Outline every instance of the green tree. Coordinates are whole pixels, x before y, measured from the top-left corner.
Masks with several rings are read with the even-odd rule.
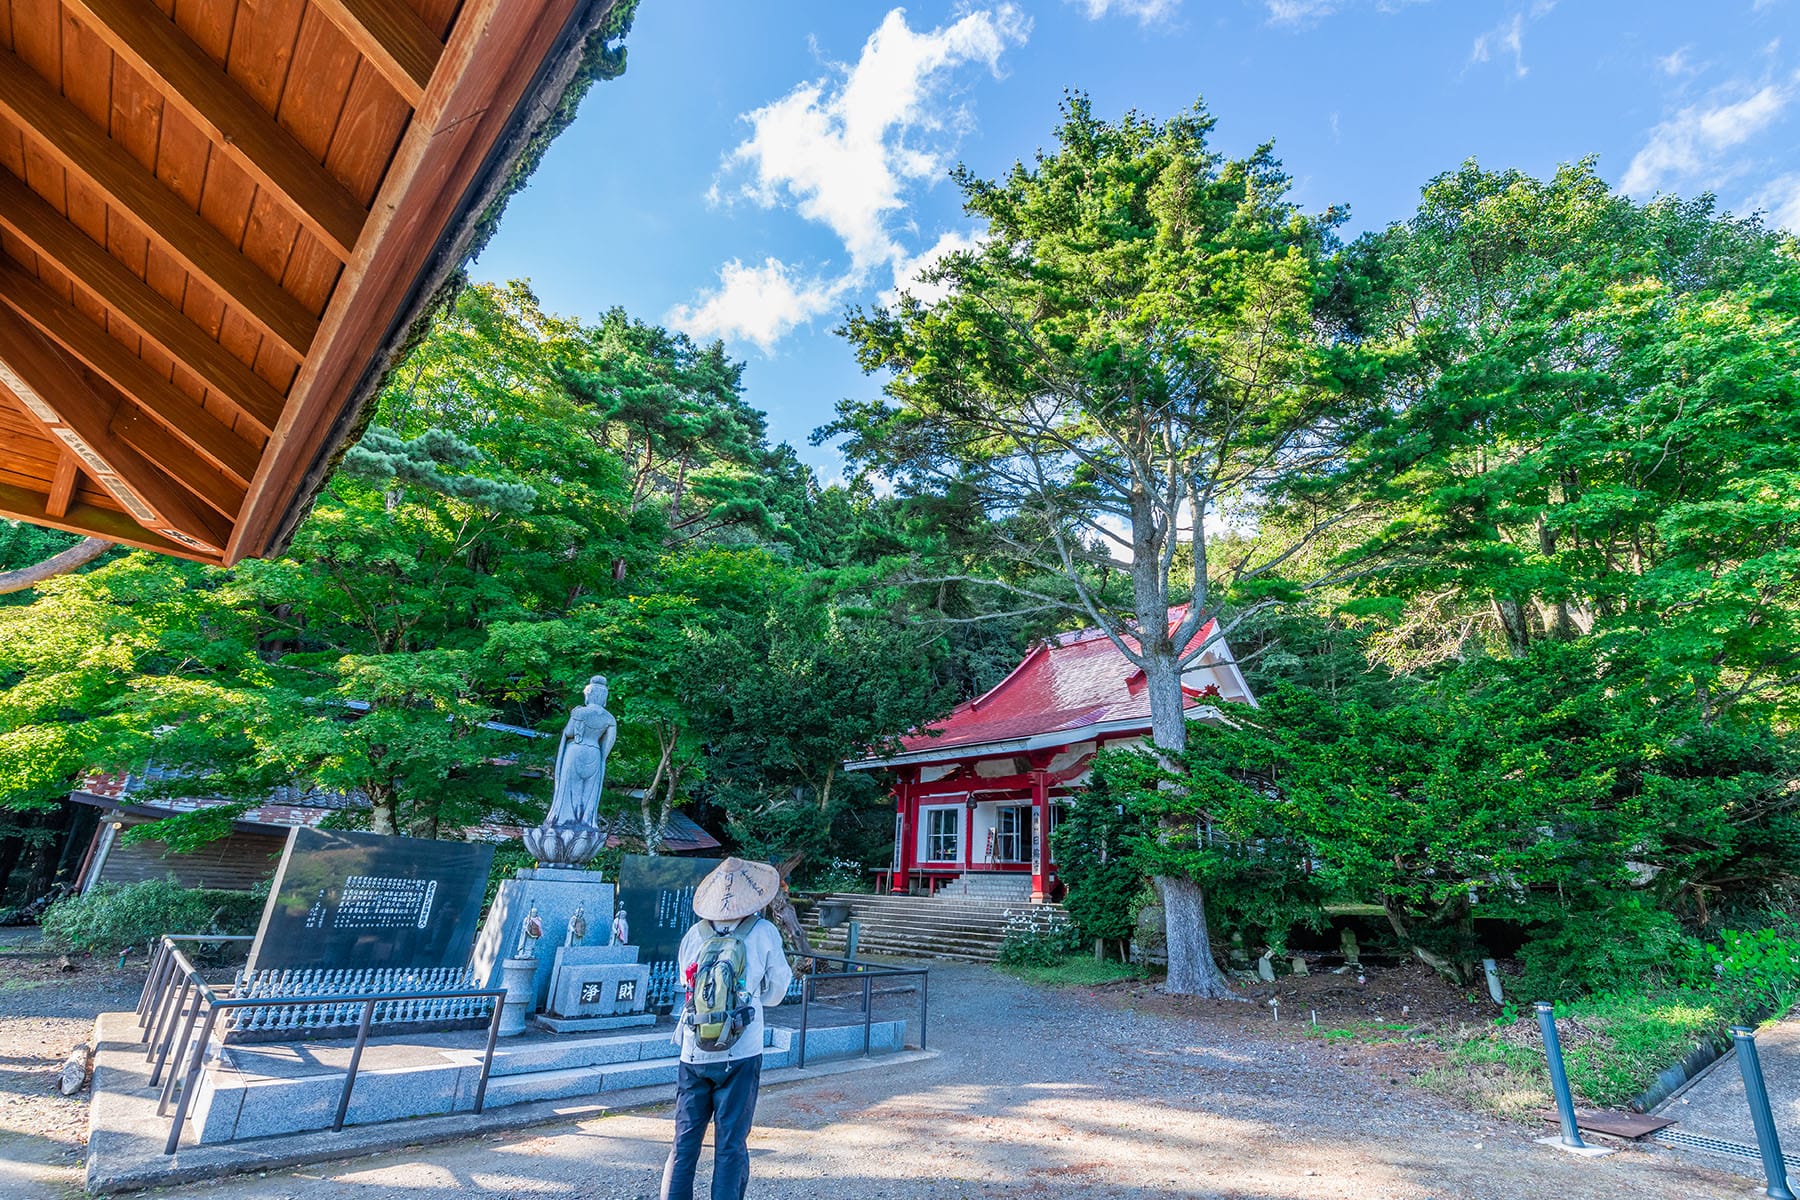
[[[931,273],[948,295],[929,306],[905,295],[894,308],[852,313],[845,329],[866,371],[891,371],[884,401],[846,403],[823,435],[846,434],[848,456],[916,494],[933,493],[978,512],[987,568],[967,576],[1018,594],[1026,608],[1059,610],[1101,627],[1146,678],[1156,748],[1177,755],[1188,741],[1180,674],[1207,649],[1200,632],[1213,622],[1216,636],[1296,590],[1275,573],[1305,543],[1345,517],[1287,486],[1341,462],[1347,408],[1315,320],[1335,213],[1308,217],[1286,198],[1288,180],[1268,146],[1233,161],[1206,144],[1213,122],[1202,108],[1161,122],[1134,113],[1107,123],[1079,93],[1065,102],[1056,148],[994,182],[958,170],[966,211],[988,225],[981,248],[947,258]],[[1169,990],[1180,993],[1227,994],[1209,948],[1202,894],[1190,878],[1158,877],[1171,929]],[[1209,551],[1222,524],[1268,536],[1237,537],[1240,554],[1220,562]],[[1291,501],[1281,525],[1257,523],[1278,496]]]

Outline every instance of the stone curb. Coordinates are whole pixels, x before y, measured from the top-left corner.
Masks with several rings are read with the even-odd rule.
[[[672,1084],[620,1090],[605,1103],[548,1100],[495,1108],[484,1113],[415,1118],[386,1124],[346,1127],[340,1134],[326,1131],[185,1148],[168,1157],[161,1153],[161,1140],[118,1134],[90,1136],[85,1188],[90,1195],[113,1195],[248,1173],[283,1169],[314,1163],[352,1159],[409,1147],[558,1122],[575,1122],[670,1104],[675,1096]],[[908,1050],[866,1059],[836,1060],[805,1068],[780,1068],[763,1075],[762,1087],[791,1087],[838,1075],[935,1059],[939,1051]]]

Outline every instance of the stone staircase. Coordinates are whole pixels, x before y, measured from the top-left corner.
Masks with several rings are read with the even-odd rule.
[[[1022,873],[999,873],[969,872],[938,889],[936,896],[941,899],[964,899],[1010,906],[1022,906],[1030,903],[1031,889],[1030,876]]]
[[[988,962],[996,960],[1004,934],[1006,910],[1031,907],[1040,912],[1062,913],[1060,905],[1030,905],[1029,899],[990,899],[977,896],[950,896],[941,891],[937,896],[838,894],[825,898],[850,904],[850,919],[859,922],[859,954]],[[822,944],[815,936],[815,946],[825,953],[843,954],[848,923],[826,931]],[[810,935],[817,929],[817,905],[802,920]]]

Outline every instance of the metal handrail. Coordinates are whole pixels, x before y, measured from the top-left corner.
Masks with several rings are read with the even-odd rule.
[[[811,959],[844,964],[847,969],[835,972],[811,972],[802,976],[798,1058],[797,1067],[804,1070],[806,1064],[806,1046],[813,986],[816,982],[855,978],[862,982],[863,1053],[866,1058],[871,1052],[872,1001],[872,983],[879,978],[919,977],[919,1050],[927,1049],[928,991],[929,967],[899,967],[810,952]]]
[[[168,963],[159,988],[148,1010],[140,1002],[140,1023],[151,1046],[146,1058],[157,1062],[148,1085],[163,1084],[156,1114],[164,1116],[182,1078],[164,1154],[175,1154],[192,1098],[197,1089],[219,1014],[242,1009],[361,1005],[358,1031],[331,1129],[341,1133],[377,1003],[398,1001],[488,998],[494,1002],[472,1111],[482,1113],[505,997],[505,989],[445,989],[283,997],[242,997],[217,994],[175,942],[218,940],[196,935],[166,935],[159,947],[158,961]],[[163,1073],[173,1046],[182,1047],[165,1080]],[[169,998],[175,974],[182,975],[182,985],[172,1002]],[[192,1034],[203,1010],[205,1014],[197,1040]],[[146,981],[145,995],[151,995],[151,980]],[[174,1034],[177,1024],[182,1028],[178,1039]]]

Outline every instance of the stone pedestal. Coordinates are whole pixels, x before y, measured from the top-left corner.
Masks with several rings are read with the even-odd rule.
[[[506,990],[499,1031],[500,1036],[514,1036],[525,1032],[528,1018],[533,1009],[533,985],[539,960],[532,958],[509,958],[502,961],[502,985]]]
[[[555,951],[565,940],[570,918],[580,905],[589,928],[586,946],[602,945],[609,939],[616,889],[596,871],[550,867],[521,868],[513,878],[502,883],[475,946],[472,962],[476,987],[499,987],[503,960],[516,948],[522,923],[534,905],[544,928],[538,945],[530,1012],[540,1011],[546,1003],[555,962]]]

